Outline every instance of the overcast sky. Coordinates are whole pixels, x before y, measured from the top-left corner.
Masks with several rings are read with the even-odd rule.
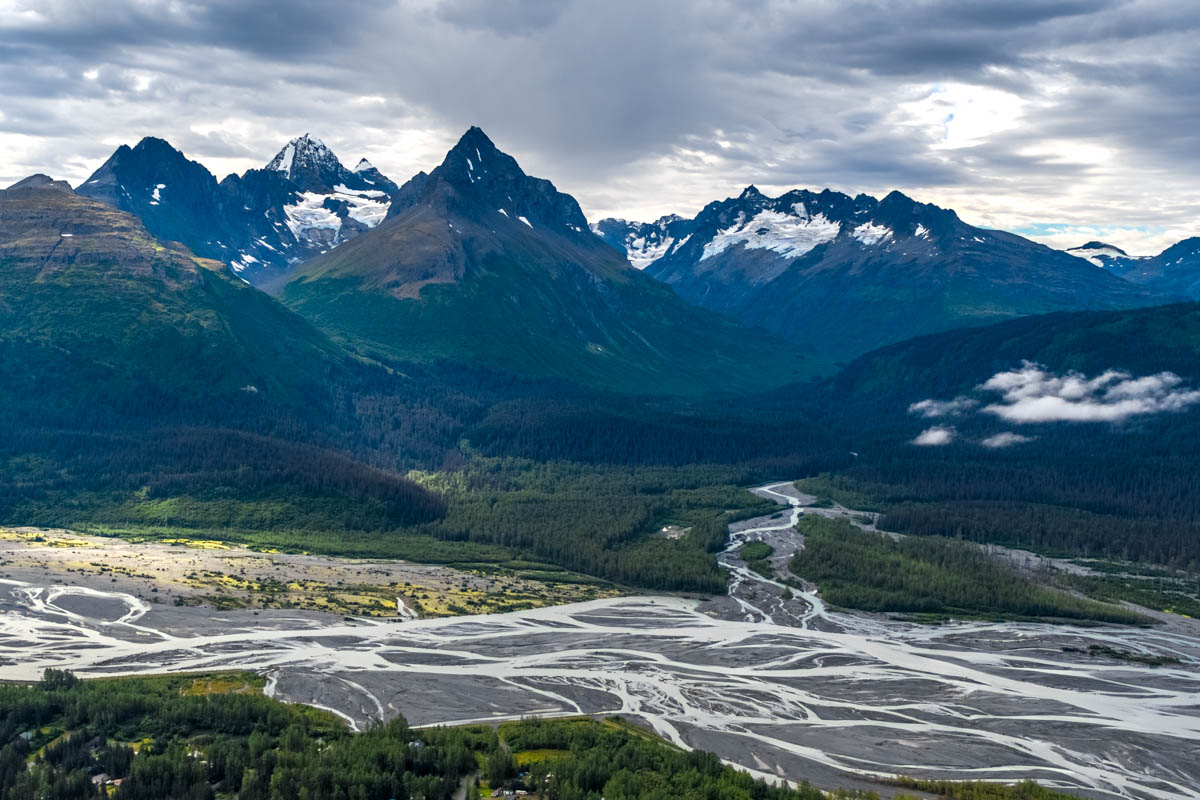
[[[1060,247],[1100,237],[1141,255],[1200,231],[1200,4],[1184,0],[884,0],[880,2],[581,0],[272,0],[0,0],[0,185],[40,170],[78,184],[120,144],[159,135],[220,175],[264,164],[287,139],[307,131],[325,140],[349,166],[365,155],[397,182],[434,165],[468,126],[476,123],[528,170],[576,196],[592,221],[606,215],[646,220],[671,211],[688,215],[753,183],[765,191],[822,187],[880,195],[896,187],[923,201],[955,208],[968,223],[1014,230]]]

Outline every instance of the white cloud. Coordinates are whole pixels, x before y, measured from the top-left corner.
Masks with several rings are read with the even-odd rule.
[[[964,395],[945,402],[931,398],[909,405],[908,412],[927,419],[950,416],[961,417],[969,413],[984,413],[1014,424],[1069,422],[1122,422],[1132,417],[1184,411],[1200,403],[1200,389],[1190,388],[1179,375],[1167,371],[1137,378],[1125,370],[1111,369],[1090,378],[1080,372],[1052,373],[1041,365],[1025,360],[1020,368],[997,373],[976,388],[977,392],[999,396],[980,409],[978,399]],[[922,446],[941,446],[957,439],[955,427],[939,425],[923,430],[911,443]],[[978,444],[991,449],[999,449],[1029,442],[1037,438],[1010,432],[1001,432],[982,440]]]
[[[980,444],[985,447],[996,449],[1005,448],[1010,446],[1029,442],[1034,440],[1034,438],[1011,432],[1003,432],[982,440]]]
[[[1076,371],[1060,375],[1048,372],[1040,365],[1026,361],[1020,369],[998,373],[980,386],[981,390],[1000,394],[1001,400],[983,407],[982,411],[1017,424],[1067,421],[1086,422],[1119,422],[1134,416],[1181,411],[1200,402],[1200,390],[1188,388],[1177,374],[1168,372],[1137,378],[1122,370],[1109,370],[1091,379]]]
[[[956,149],[978,145],[987,141],[996,135],[1022,124],[1025,111],[1030,101],[1010,92],[985,86],[962,84],[936,85],[923,98],[898,103],[890,121],[899,127],[913,127],[924,132],[934,149]]]
[[[953,427],[947,426],[934,426],[921,432],[911,443],[918,446],[941,446],[949,444],[953,441],[956,436],[956,431]]]
[[[961,396],[949,401],[941,401],[931,398],[914,403],[909,406],[908,412],[926,418],[934,418],[946,416],[960,416],[973,409],[978,405],[977,401],[969,397]]]

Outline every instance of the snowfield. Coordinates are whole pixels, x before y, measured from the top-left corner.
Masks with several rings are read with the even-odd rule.
[[[719,231],[704,248],[701,261],[715,256],[740,243],[749,249],[768,249],[788,258],[798,258],[821,244],[833,241],[840,234],[841,224],[830,220],[820,213],[810,216],[802,203],[796,203],[791,214],[764,209],[747,221],[741,212],[733,226]]]

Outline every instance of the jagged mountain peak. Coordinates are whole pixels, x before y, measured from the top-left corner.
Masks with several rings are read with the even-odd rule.
[[[504,155],[482,129],[477,126],[471,126],[460,138],[453,148],[448,153],[452,154],[459,152],[475,152],[476,157],[482,161],[485,153],[492,155]]]
[[[333,156],[332,151],[319,139],[306,132],[306,133],[290,140],[267,165],[266,168],[289,173],[293,168],[297,159],[310,158],[314,156],[322,157]]]
[[[159,137],[151,136],[145,136],[131,149],[135,152],[171,156],[183,156],[183,152],[179,149],[175,147],[168,141]]]
[[[266,166],[266,169],[281,172],[304,190],[317,189],[331,190],[336,183],[329,183],[339,179],[344,174],[350,174],[337,157],[320,139],[306,133],[289,141]]]
[[[588,224],[575,198],[557,190],[549,180],[528,176],[512,156],[500,150],[480,128],[472,126],[449,151],[441,164],[424,180],[414,179],[401,190],[401,195],[411,186],[421,191],[422,195],[435,196],[450,188],[461,211],[470,205],[473,215],[502,216],[532,227],[541,226],[558,233],[588,234]]]
[[[376,170],[375,166],[366,158],[361,158],[354,168],[354,172],[358,173]]]
[[[513,157],[499,150],[488,136],[480,128],[472,126],[448,152],[438,170],[443,178],[458,182],[465,180],[468,184],[483,183],[492,183],[497,178],[513,178],[526,175]]]
[[[603,219],[591,226],[592,232],[614,248],[624,253],[630,264],[641,271],[657,260],[685,243],[696,226],[694,222],[675,214],[666,214],[652,222],[646,223],[614,218]]]
[[[77,193],[109,204],[142,217],[151,210],[163,212],[168,199],[187,205],[194,198],[206,196],[216,190],[217,180],[203,165],[190,159],[167,141],[158,137],[146,136],[133,147],[122,145],[89,178],[76,189]],[[156,235],[175,241],[184,240],[179,230],[173,228],[159,229],[150,222],[149,226]]]
[[[321,140],[307,133],[291,140],[264,169],[252,169],[219,182],[202,164],[192,161],[162,138],[146,137],[133,146],[123,145],[76,191],[83,195],[137,215],[153,235],[165,240],[182,242],[198,255],[225,263],[242,279],[260,285],[290,270],[295,263],[337,246],[383,220],[398,187],[368,163],[358,172],[348,170]]]
[[[134,172],[148,173],[169,170],[208,171],[197,162],[191,160],[180,150],[164,139],[152,136],[145,136],[132,147],[125,144],[120,145],[103,165],[93,174],[92,178],[117,172],[129,173]],[[94,181],[90,179],[79,187],[81,191]]]
[[[885,203],[889,202],[894,203],[916,204],[916,201],[899,190],[892,190],[880,201]]]

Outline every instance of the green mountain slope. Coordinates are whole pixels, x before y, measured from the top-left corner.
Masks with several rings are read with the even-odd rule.
[[[830,381],[842,398],[856,398],[873,403],[886,401],[898,407],[928,397],[940,397],[967,391],[999,371],[1014,368],[1026,360],[1041,364],[1055,372],[1078,371],[1093,375],[1109,369],[1124,369],[1138,376],[1168,370],[1187,377],[1200,376],[1200,304],[1186,303],[1123,311],[1061,313],[1021,318],[991,325],[916,338],[880,349],[855,360]]]
[[[546,181],[528,177],[478,129],[471,129],[432,174],[401,190],[410,205],[394,204],[389,221],[305,265],[278,291],[282,301],[325,331],[368,352],[390,358],[422,362],[455,361],[542,377],[559,377],[594,387],[648,394],[692,394],[769,387],[817,374],[823,367],[797,347],[683,302],[670,290],[631,268],[621,255],[591,234],[576,202]]]
[[[45,181],[32,181],[0,193],[0,339],[10,358],[18,351],[52,371],[48,375],[31,368],[11,370],[2,388],[14,406],[44,411],[47,400],[82,415],[133,413],[160,416],[185,408],[211,416],[250,413],[265,406],[300,407],[311,400],[325,373],[343,368],[349,357],[313,328],[266,296],[229,276],[222,265],[197,258],[181,246],[162,243],[151,237],[134,217]]]
[[[1060,313],[922,337],[877,350],[856,360],[825,384],[817,414],[847,438],[856,455],[853,465],[809,488],[827,493],[847,492],[846,502],[868,502],[887,513],[883,525],[891,530],[965,538],[1079,556],[1143,560],[1193,568],[1200,566],[1200,495],[1195,491],[1200,445],[1200,304],[1191,303],[1123,311]],[[1019,388],[1012,396],[980,386],[1002,372],[1001,380]],[[1022,403],[1026,415],[1002,415],[1005,405]],[[933,438],[919,436],[932,429],[941,433]]]
[[[332,507],[371,506],[355,523],[378,526],[426,520],[440,513],[442,503],[400,476],[368,467],[317,446],[339,411],[336,388],[350,384],[361,370],[354,360],[298,316],[228,274],[221,265],[197,258],[181,246],[158,242],[131,215],[73,193],[67,185],[36,176],[0,193],[0,428],[0,519],[32,520],[47,507],[56,508],[54,520],[72,519],[72,506],[121,501],[140,492],[142,497],[208,493],[213,501],[273,502],[275,523],[306,524],[302,519],[328,519],[327,508],[301,514],[287,508],[298,495],[324,499]]]

